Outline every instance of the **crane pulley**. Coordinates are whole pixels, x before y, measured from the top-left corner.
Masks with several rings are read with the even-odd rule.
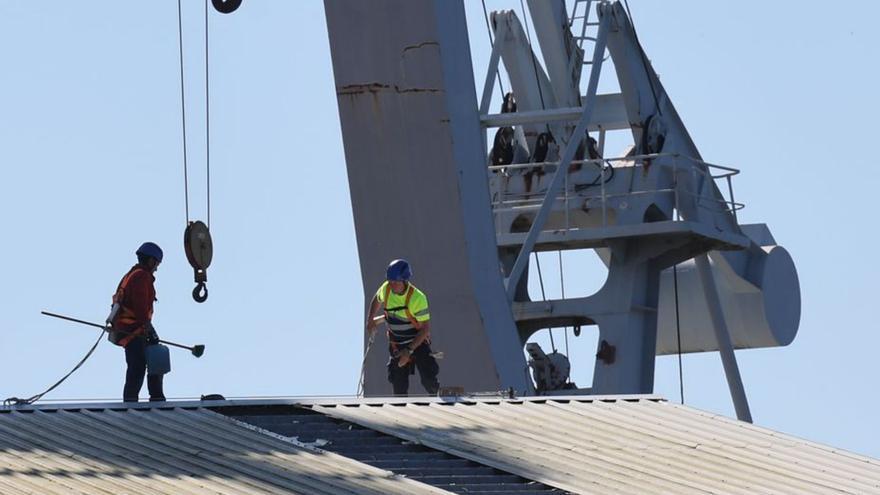
[[[185,229],[184,238],[184,246],[187,259],[194,270],[194,280],[197,284],[192,292],[192,296],[195,301],[201,303],[207,299],[208,295],[208,291],[205,284],[207,281],[206,271],[212,261],[213,251],[213,245],[208,226],[204,223],[200,221],[191,221]]]
[[[228,14],[233,12],[241,6],[242,0],[212,0],[212,4],[217,11],[226,14]]]
[[[192,292],[193,299],[199,303],[205,302],[208,296],[206,271],[210,264],[213,256],[213,245],[209,229],[210,219],[210,108],[209,85],[209,29],[207,0],[205,4],[205,101],[206,115],[205,119],[207,214],[207,222],[191,219],[189,211],[189,187],[187,159],[186,111],[183,45],[182,1],[178,0],[178,20],[181,106],[183,150],[183,158],[186,226],[184,234],[184,248],[187,259],[194,271],[194,279],[196,286]],[[242,0],[212,0],[213,7],[219,12],[225,14],[232,13],[240,7]]]

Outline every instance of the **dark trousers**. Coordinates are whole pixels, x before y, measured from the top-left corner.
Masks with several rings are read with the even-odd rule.
[[[143,384],[147,369],[146,356],[146,339],[143,337],[136,337],[128,343],[125,349],[125,354],[127,366],[125,383],[123,393],[123,401],[128,402],[137,402],[139,394]],[[163,391],[163,375],[147,375],[148,389],[151,401],[164,401],[165,397]]]
[[[439,383],[437,377],[439,370],[439,366],[436,360],[431,354],[429,343],[423,343],[412,353],[410,362],[404,367],[398,367],[399,357],[394,357],[395,351],[390,347],[391,356],[387,366],[389,382],[392,384],[394,396],[408,396],[409,378],[417,368],[421,383],[429,395],[435,395],[439,389]]]

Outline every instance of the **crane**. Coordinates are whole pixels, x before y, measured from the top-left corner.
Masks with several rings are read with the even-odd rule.
[[[338,101],[365,294],[381,280],[381,268],[388,259],[407,256],[420,270],[420,283],[430,291],[436,344],[447,352],[441,379],[473,391],[512,389],[525,393],[627,394],[653,392],[655,356],[679,352],[720,352],[738,418],[749,421],[751,416],[733,350],[787,345],[795,338],[800,318],[800,293],[795,263],[764,224],[740,225],[731,180],[740,170],[704,161],[642,48],[625,4],[605,0],[576,2],[570,15],[563,0],[528,0],[531,21],[542,53],[540,59],[515,11],[497,11],[488,16],[495,41],[478,101],[462,1],[434,0],[375,3],[342,0],[325,3]],[[531,253],[558,250],[594,250],[609,270],[602,289],[588,296],[533,302],[526,291]],[[545,328],[598,326],[599,340],[591,387],[578,387],[568,382],[568,357],[529,345],[529,362],[522,351],[531,336]],[[387,395],[383,361],[377,354],[366,361],[365,384],[366,395]],[[607,132],[628,131],[633,143],[617,156],[609,157],[603,148]],[[502,64],[511,90],[498,114],[490,111]],[[620,92],[598,94],[600,75],[612,67]],[[381,201],[371,192],[386,191]]]

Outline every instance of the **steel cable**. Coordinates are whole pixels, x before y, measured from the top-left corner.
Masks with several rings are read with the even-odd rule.
[[[190,217],[189,213],[188,190],[187,144],[186,131],[185,83],[184,82],[184,61],[182,31],[182,1],[178,0],[178,24],[179,46],[180,85],[182,126],[183,150],[184,183],[185,201],[186,224],[188,224]]]
[[[545,291],[540,263],[538,253],[534,251],[536,265],[538,273],[542,297],[542,301],[546,301]],[[556,352],[556,348],[552,331],[552,327],[548,327],[551,345],[553,352]]]
[[[186,225],[190,224],[188,180],[188,162],[185,90],[185,74],[182,21],[182,0],[178,0],[178,28],[181,113],[183,149],[184,186]],[[206,0],[205,5],[205,128],[206,158],[206,188],[207,218],[206,225],[210,228],[210,215],[211,211],[210,194],[210,104],[209,81],[209,14],[208,1]]]
[[[209,13],[208,0],[205,0],[205,113],[206,117],[205,121],[206,139],[206,174],[207,210],[207,225],[210,229],[211,205],[210,200],[211,196],[210,191],[210,109],[209,86]]]
[[[558,249],[558,258],[560,277],[561,298],[565,300],[564,276],[562,256],[562,251]],[[567,327],[564,327],[564,331],[565,353],[566,357],[571,361],[569,350]]]
[[[74,368],[70,371],[54,384],[44,391],[26,399],[22,399],[15,397],[11,397],[4,400],[4,406],[13,405],[30,405],[41,399],[44,395],[52,391],[60,385],[86,362],[94,352],[103,339],[104,330],[102,330],[96,341],[83,358],[76,364]]]

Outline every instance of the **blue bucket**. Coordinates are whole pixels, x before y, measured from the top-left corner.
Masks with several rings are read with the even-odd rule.
[[[154,344],[146,346],[146,358],[148,375],[163,375],[169,373],[171,370],[170,355],[169,348],[160,344]]]

